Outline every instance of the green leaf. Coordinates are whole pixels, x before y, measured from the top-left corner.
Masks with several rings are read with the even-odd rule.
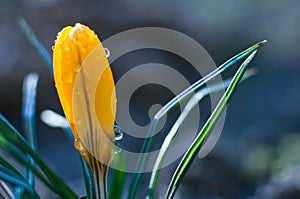
[[[243,63],[239,68],[232,80],[230,84],[220,100],[218,104],[209,118],[187,151],[182,159],[175,172],[169,185],[167,193],[165,198],[169,199],[173,197],[182,179],[189,168],[192,162],[197,155],[201,147],[201,145],[206,137],[213,128],[218,119],[222,114],[223,110],[225,109],[238,85],[245,71],[246,67],[256,54],[256,49]]]
[[[91,199],[95,198],[96,193],[95,192],[94,184],[92,175],[86,163],[78,151],[78,154],[80,161],[81,166],[84,178],[87,199]]]
[[[8,169],[3,166],[0,166],[0,179],[4,180],[5,181],[13,184],[16,185],[23,187],[25,189],[32,199],[36,199],[40,198],[33,188],[25,181],[25,179],[16,174],[12,172]]]
[[[9,185],[5,182],[0,180],[0,196],[4,199],[12,199],[14,198],[14,194],[12,190]]]
[[[47,64],[49,69],[51,73],[52,76],[53,74],[52,59],[51,57],[44,46],[43,45],[38,39],[34,33],[32,29],[25,19],[22,17],[21,17],[18,22],[23,32],[26,37],[30,42],[36,49],[42,57]]]
[[[55,192],[56,192],[55,186],[51,184],[44,176],[36,167],[32,167],[32,165],[28,162],[26,157],[13,145],[1,134],[1,130],[0,132],[0,146],[6,151],[10,154],[11,154],[13,158],[21,164],[28,167],[45,185]],[[5,166],[10,169],[6,164]],[[13,172],[14,170],[11,169]]]
[[[29,144],[32,149],[37,153],[38,153],[37,141],[36,134],[35,113],[36,107],[36,96],[38,81],[38,74],[36,73],[29,73],[24,79],[23,84],[22,115],[24,130],[25,133]],[[25,169],[25,177],[30,185],[34,187],[35,182],[33,173],[27,166]],[[31,166],[35,168],[35,164],[32,158],[28,155],[28,162],[30,162]]]
[[[126,174],[125,169],[126,171],[126,163],[124,155],[123,155],[122,151],[119,153],[114,155],[114,159],[112,165],[116,164],[119,165],[120,165],[121,171],[120,170],[112,169],[111,167],[110,172],[110,178],[111,180],[109,192],[109,199],[112,199],[121,198],[123,191],[123,190],[125,186]]]
[[[264,39],[264,41],[257,43],[240,53],[239,53],[225,62],[220,66],[216,69],[201,79],[197,81],[193,84],[171,100],[162,108],[158,112],[154,117],[154,119],[148,131],[147,138],[144,143],[140,154],[146,154],[151,150],[153,143],[153,134],[156,130],[160,119],[175,107],[179,105],[180,102],[184,100],[197,90],[207,82],[214,77],[218,75],[229,68],[236,63],[254,51],[258,48],[263,44],[267,42]],[[141,178],[142,172],[147,162],[147,158],[145,155],[141,155],[138,161],[137,169],[133,177],[132,181],[130,185],[129,193],[127,199],[134,199],[136,195]]]
[[[207,96],[217,92],[223,91],[225,86],[225,88],[227,88],[231,82],[232,78],[227,78],[224,82],[220,82],[201,89],[190,99],[184,108],[182,112],[178,118],[165,138],[154,165],[153,170],[151,174],[148,190],[147,198],[153,198],[155,189],[156,187],[157,181],[160,171],[160,169],[168,150],[177,134],[179,129],[189,114],[195,107],[199,102]],[[245,80],[254,75],[256,73],[252,70],[254,69],[250,69],[245,72],[241,81]]]
[[[0,165],[4,166],[5,167],[11,171],[11,172],[15,173],[15,174],[20,176],[21,177],[22,177],[21,173],[13,166],[7,161],[3,158],[0,156]]]
[[[12,125],[0,114],[0,144],[1,146],[21,163],[29,167],[32,171],[36,171],[21,155],[17,151],[14,146],[17,146],[19,150],[25,153],[30,155],[32,159],[33,159],[49,180],[52,186],[49,187],[56,193],[63,197],[73,199],[71,198],[78,199],[75,193],[49,168],[31,148],[26,141]],[[38,172],[34,173],[39,177],[41,177]]]
[[[67,118],[65,118],[59,114],[51,110],[44,110],[41,114],[41,120],[46,124],[51,127],[60,128],[66,133],[71,142],[74,142],[74,138],[71,130],[66,119]],[[86,192],[86,197],[87,199],[91,199],[95,198],[95,189],[93,179],[93,177],[86,163],[78,151],[77,154],[79,158],[83,174],[85,184]]]

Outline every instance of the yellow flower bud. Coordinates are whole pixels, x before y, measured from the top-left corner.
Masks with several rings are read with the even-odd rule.
[[[75,141],[75,147],[81,151],[81,153],[90,167],[95,167],[92,165],[94,157],[103,164],[109,164],[112,159],[114,151],[113,145],[114,141],[114,126],[116,106],[115,87],[112,73],[103,46],[95,33],[86,26],[77,23],[74,27],[69,26],[65,28],[59,33],[55,42],[53,55],[54,77],[59,98],[66,117],[69,123],[73,133]],[[92,92],[89,91],[89,82],[96,82],[97,84]],[[89,71],[100,71],[94,75]],[[81,93],[77,96],[75,92]]]

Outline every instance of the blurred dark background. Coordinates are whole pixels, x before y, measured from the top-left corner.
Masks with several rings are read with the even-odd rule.
[[[230,0],[226,1],[181,1],[177,0],[171,1],[128,1],[32,0],[0,0],[0,112],[5,116],[21,131],[22,125],[20,112],[21,108],[22,80],[25,75],[32,71],[38,72],[40,76],[37,103],[38,138],[41,155],[79,194],[84,192],[81,172],[74,149],[62,130],[49,127],[40,122],[39,115],[46,108],[62,113],[56,93],[53,80],[45,62],[22,33],[17,21],[22,17],[26,19],[51,55],[51,48],[58,32],[66,25],[73,25],[77,22],[83,23],[95,30],[99,37],[103,40],[122,31],[139,27],[151,26],[169,28],[184,33],[199,42],[208,52],[218,66],[233,55],[260,40],[267,39],[269,43],[262,48],[251,65],[258,69],[258,75],[241,84],[227,111],[226,123],[221,136],[213,151],[205,159],[196,159],[179,190],[175,198],[300,198],[300,125],[299,121],[300,111],[300,66],[299,42],[300,38],[300,2],[296,0],[266,1],[253,0],[241,1]],[[173,168],[164,171],[160,192],[164,193]],[[54,198],[45,189],[43,198]],[[119,66],[113,66],[114,73],[119,74]],[[140,190],[146,190],[146,179]],[[126,146],[126,139],[121,142]],[[124,61],[123,65],[130,65]]]

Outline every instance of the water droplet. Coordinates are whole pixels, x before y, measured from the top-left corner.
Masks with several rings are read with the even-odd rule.
[[[76,124],[79,125],[81,124],[81,119],[79,118],[76,119]]]
[[[77,95],[80,95],[80,90],[77,88],[75,91],[76,96]]]
[[[81,148],[81,140],[78,138],[77,137],[74,141],[74,147],[78,150],[82,149]]]
[[[76,138],[74,141],[74,147],[79,151],[81,155],[86,155],[86,150],[81,141],[79,138]]]
[[[117,141],[121,140],[123,137],[123,131],[118,125],[114,125],[115,139]]]
[[[73,71],[75,72],[79,72],[79,71],[81,67],[80,63],[77,62],[73,64]]]
[[[53,50],[54,50],[54,45],[50,48]]]
[[[106,52],[106,57],[109,58],[110,54],[110,52],[108,48],[104,48],[105,54]]]
[[[65,42],[60,42],[60,46],[62,50],[67,50],[68,52],[69,49],[68,42],[63,41]]]
[[[81,53],[85,54],[86,53],[87,53],[86,49],[82,48],[80,48]]]
[[[115,146],[114,153],[117,154],[121,153],[122,152],[122,148],[120,143],[119,142],[115,142]]]
[[[66,73],[62,75],[62,81],[66,83],[72,83],[73,79],[73,78],[72,74],[68,73]]]

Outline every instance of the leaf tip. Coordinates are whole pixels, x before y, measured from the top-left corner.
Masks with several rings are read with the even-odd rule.
[[[266,39],[261,41],[257,44],[260,46],[261,46],[267,43],[268,41]]]

